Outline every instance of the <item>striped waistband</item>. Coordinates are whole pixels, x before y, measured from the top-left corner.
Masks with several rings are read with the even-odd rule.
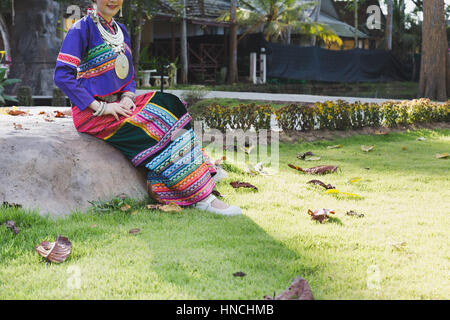
[[[103,101],[109,103],[116,102],[121,97],[117,94],[114,94],[110,95],[102,97],[95,97],[96,100]]]

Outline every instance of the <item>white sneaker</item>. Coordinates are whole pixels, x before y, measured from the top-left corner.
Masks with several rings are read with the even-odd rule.
[[[240,208],[236,206],[231,206],[231,204],[228,208],[222,209],[216,208],[211,205],[211,203],[217,198],[212,194],[209,195],[209,196],[201,201],[194,204],[193,203],[193,207],[197,209],[215,213],[218,214],[228,216],[240,215],[242,213]]]
[[[228,175],[226,171],[222,168],[218,166],[215,166],[216,172],[216,174],[212,177],[214,182],[216,183],[223,179],[228,177]]]

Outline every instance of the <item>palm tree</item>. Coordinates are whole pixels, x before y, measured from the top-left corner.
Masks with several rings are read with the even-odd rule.
[[[253,32],[262,31],[267,41],[273,41],[280,38],[285,40],[290,38],[290,33],[294,32],[318,37],[326,43],[336,43],[342,46],[342,41],[336,34],[336,33],[325,25],[314,21],[307,14],[307,9],[316,5],[317,3],[312,1],[308,2],[303,2],[296,0],[240,0],[241,7],[237,8],[237,20],[239,25],[245,28],[245,32],[240,36],[239,41],[248,34]],[[218,19],[228,21],[230,20],[230,13],[226,12]]]

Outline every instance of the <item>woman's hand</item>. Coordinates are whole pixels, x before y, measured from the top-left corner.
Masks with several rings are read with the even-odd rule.
[[[130,97],[126,96],[125,96],[121,99],[120,104],[128,109],[128,110],[133,111],[135,110],[136,106],[132,99]]]
[[[103,115],[113,115],[119,122],[119,115],[124,115],[122,116],[128,117],[132,115],[132,112],[125,106],[124,106],[121,101],[120,103],[108,103],[105,108]]]

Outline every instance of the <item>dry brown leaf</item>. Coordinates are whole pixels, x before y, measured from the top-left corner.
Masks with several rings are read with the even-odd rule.
[[[45,258],[49,261],[57,263],[60,263],[66,260],[69,255],[71,251],[72,245],[68,238],[58,235],[58,236],[55,242],[42,241],[39,246],[36,246],[35,249],[41,256]]]
[[[215,190],[214,191],[213,189],[212,194],[219,198],[224,198],[224,197],[219,191]]]
[[[221,158],[215,161],[214,165],[216,166],[220,166],[222,162],[226,160],[226,156],[222,156]]]
[[[323,187],[328,190],[329,189],[335,189],[335,187],[330,184],[326,184],[323,182],[319,180],[311,180],[306,183],[311,184],[319,185]]]
[[[62,112],[56,110],[55,112],[54,110],[55,115],[53,115],[57,118],[65,118],[65,114]]]
[[[373,133],[376,135],[387,135],[388,133],[389,132],[385,131],[378,130]]]
[[[352,210],[349,211],[348,212],[347,210],[346,215],[359,217],[360,218],[364,217],[364,214],[359,213]]]
[[[147,209],[156,210],[160,210],[166,212],[178,212],[182,211],[182,207],[177,205],[177,204],[172,203],[167,205],[159,204],[153,204],[147,205]]]
[[[310,174],[324,174],[336,172],[338,168],[337,166],[325,165],[308,168],[303,169],[303,168],[290,164],[288,164],[288,166],[299,171]]]
[[[278,295],[274,297],[267,295],[263,298],[266,300],[314,300],[314,298],[308,283],[304,278],[299,276],[294,279],[288,289],[282,292]]]
[[[140,229],[139,228],[135,228],[130,230],[129,229],[129,234],[136,234],[140,232]]]
[[[311,152],[306,152],[302,154],[297,154],[297,158],[302,160],[306,160],[304,159],[308,156],[314,156],[316,155]]]
[[[98,226],[96,224],[92,224],[91,226],[90,224],[90,228],[94,228]]]
[[[19,124],[13,123],[14,129],[17,130],[22,130],[23,129],[22,124]]]
[[[436,154],[436,158],[438,159],[442,159],[446,158],[450,156],[449,153],[444,153],[440,154]]]
[[[167,205],[161,205],[159,209],[165,212],[178,212],[182,211],[182,208],[178,205],[174,203],[171,203]]]
[[[6,228],[7,228],[11,229],[14,233],[16,236],[19,232],[19,229],[17,227],[15,223],[15,221],[11,220],[10,220],[5,223]]]
[[[243,272],[239,271],[240,272],[233,273],[233,276],[238,277],[243,277],[247,275]]]
[[[12,110],[8,111],[8,114],[12,116],[23,116],[27,115],[27,112],[19,110]]]
[[[335,210],[327,209],[320,209],[312,210],[308,209],[308,213],[311,217],[312,220],[316,220],[320,222],[321,223],[323,223],[323,221],[329,219],[329,214],[335,214]]]
[[[124,212],[129,210],[131,207],[130,205],[126,204],[124,205],[120,208],[122,212],[123,210]]]
[[[255,190],[258,191],[257,187],[249,183],[237,181],[233,181],[235,182],[230,182],[230,185],[234,188],[250,188]]]
[[[371,146],[362,145],[361,148],[361,150],[365,152],[369,152],[374,149],[374,146],[373,145]]]
[[[131,212],[131,215],[135,215],[139,212],[137,210],[133,210],[135,211]]]

